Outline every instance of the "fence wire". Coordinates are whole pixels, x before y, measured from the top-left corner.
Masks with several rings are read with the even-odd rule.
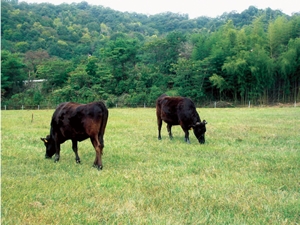
[[[207,102],[202,104],[198,103],[194,105],[198,108],[242,108],[249,107],[247,108],[256,107],[300,107],[300,102],[286,103],[261,104],[256,102],[253,103],[250,101],[244,104],[236,104],[231,102],[221,101],[214,101],[210,102]],[[44,110],[55,109],[58,105],[51,104],[49,105],[22,105],[16,104],[18,105],[1,105],[1,110]],[[109,105],[106,107],[111,108],[155,108],[155,103],[149,104],[143,103],[131,104],[127,104],[121,103],[119,104]]]

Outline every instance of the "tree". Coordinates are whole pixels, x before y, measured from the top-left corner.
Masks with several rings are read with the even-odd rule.
[[[20,53],[25,53],[29,48],[29,44],[27,42],[23,41],[16,43],[15,48],[16,46],[17,51],[22,52]]]
[[[198,101],[204,97],[204,90],[203,86],[205,77],[206,79],[206,74],[201,71],[202,70],[202,66],[201,61],[194,61],[190,59],[180,58],[178,61],[178,63],[173,65],[173,68],[176,73],[175,77],[174,78],[174,87],[178,88],[178,94],[182,96],[191,97],[194,101]]]
[[[42,64],[37,66],[37,76],[42,79],[46,79],[48,81],[44,83],[44,88],[48,93],[48,91],[63,87],[66,83],[68,79],[68,76],[69,72],[73,70],[73,66],[71,62],[69,61],[64,61],[58,58],[50,58],[52,59],[46,61]]]
[[[179,32],[172,32],[167,35],[166,38],[155,38],[150,42],[145,45],[144,49],[146,52],[146,57],[144,58],[144,62],[157,64],[159,71],[160,72],[164,74],[172,74],[172,64],[176,63],[178,59],[183,46],[183,44],[186,40],[186,39],[185,35]]]
[[[112,69],[112,73],[116,80],[118,84],[117,89],[119,94],[121,94],[128,89],[126,86],[126,82],[123,82],[128,79],[129,73],[128,74],[129,68],[127,67],[135,67],[137,60],[137,50],[139,46],[139,42],[135,39],[125,38],[127,39],[118,38],[114,41],[110,41],[105,49],[103,49],[102,54],[103,56],[110,65]]]
[[[300,87],[300,38],[295,38],[297,39],[291,39],[288,44],[288,48],[287,51],[283,52],[279,58],[279,69],[283,83],[283,98],[289,101],[299,101],[300,93],[299,89]]]
[[[270,57],[273,58],[278,58],[278,57],[282,51],[282,48],[287,45],[288,42],[290,37],[291,31],[291,27],[289,22],[288,21],[285,17],[278,17],[275,21],[270,23],[268,27],[268,37],[270,52]]]
[[[209,79],[213,86],[215,86],[218,90],[219,88],[219,93],[220,99],[220,101],[222,97],[222,93],[225,88],[226,90],[227,84],[224,78],[223,77],[216,74],[213,74]]]
[[[28,73],[28,80],[30,80],[36,78],[36,76],[37,66],[39,65],[46,60],[50,58],[50,57],[47,51],[43,50],[38,50],[40,51],[29,51],[25,53],[24,63],[27,65]]]
[[[251,77],[249,80],[249,67],[247,59],[248,59],[248,55],[247,57],[248,52],[244,51],[242,51],[239,55],[231,57],[228,57],[222,68],[226,73],[227,75],[229,84],[228,85],[233,92],[234,100],[236,103],[238,100],[238,94],[240,95],[240,99],[242,103],[243,105],[247,99],[247,94],[249,91],[248,83],[251,82]],[[217,86],[218,89],[222,88],[223,84],[220,84],[218,77],[214,77],[210,78],[210,80],[213,84],[213,86]]]
[[[96,76],[98,67],[96,63],[97,63],[98,59],[96,57],[90,56],[88,59],[88,63],[87,63],[85,71],[86,71],[88,75],[95,77]]]
[[[12,93],[21,92],[24,82],[22,81],[26,80],[26,75],[24,72],[25,65],[22,63],[22,59],[20,55],[21,54],[13,53],[9,52],[9,51],[5,50],[1,51],[1,91],[3,96],[5,97],[9,97],[14,94]]]

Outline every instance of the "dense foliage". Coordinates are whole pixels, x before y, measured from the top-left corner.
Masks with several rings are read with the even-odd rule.
[[[165,92],[171,95],[180,95],[190,97],[197,103],[224,100],[240,104],[250,101],[261,104],[300,101],[300,13],[288,16],[277,10],[268,9],[262,10],[252,6],[241,13],[231,12],[216,18],[201,17],[190,20],[187,15],[177,14],[168,12],[151,16],[135,13],[124,13],[100,6],[90,5],[86,2],[56,5],[46,3],[38,4],[29,4],[24,2],[1,0],[1,103],[8,105],[16,104],[35,105],[54,105],[63,101],[87,102],[103,98],[108,105],[140,105],[144,103],[153,105],[158,95]]]

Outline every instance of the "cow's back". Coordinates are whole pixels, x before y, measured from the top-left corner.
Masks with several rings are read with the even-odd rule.
[[[59,104],[54,113],[53,114],[51,122],[51,127],[55,132],[61,125],[62,127],[67,119],[68,119],[71,106],[74,105],[70,102],[64,102],[60,104]],[[76,104],[75,102],[74,104]]]
[[[200,122],[200,118],[195,106],[192,100],[188,98],[182,98],[181,102],[178,105],[178,116],[180,121],[185,124],[189,126],[195,124],[197,123],[195,122]]]
[[[165,95],[163,95],[158,98],[156,103],[157,115],[163,120],[167,123],[174,125],[185,124],[189,124],[187,125],[194,124],[200,121],[200,118],[196,110],[196,108],[194,104],[191,99],[183,97],[172,97]]]
[[[66,102],[60,104],[55,111],[52,118],[51,125],[52,134],[56,134],[59,139],[59,143],[69,139],[74,139],[80,141],[84,140],[91,136],[91,134],[95,133],[99,133],[101,130],[101,125],[104,121],[104,130],[106,125],[108,116],[108,111],[104,103],[100,102],[95,102],[87,104],[82,104],[70,102]]]

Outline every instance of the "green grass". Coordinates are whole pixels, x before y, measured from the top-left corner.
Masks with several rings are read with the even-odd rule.
[[[70,141],[63,144],[59,163],[44,159],[45,149],[40,137],[45,137],[49,132],[49,125],[53,110],[27,111],[2,111],[2,147],[1,151],[2,163],[1,171],[2,175],[1,224],[164,224],[300,224],[300,108],[206,109],[198,109],[201,118],[208,121],[205,145],[199,145],[192,132],[190,132],[191,145],[184,143],[184,134],[179,126],[173,127],[173,141],[168,139],[165,123],[162,130],[162,140],[158,142],[155,109],[141,109],[109,109],[110,114],[105,135],[105,145],[103,158],[104,170],[99,171],[92,167],[95,152],[89,140],[79,143],[79,152],[82,164],[76,164]]]

